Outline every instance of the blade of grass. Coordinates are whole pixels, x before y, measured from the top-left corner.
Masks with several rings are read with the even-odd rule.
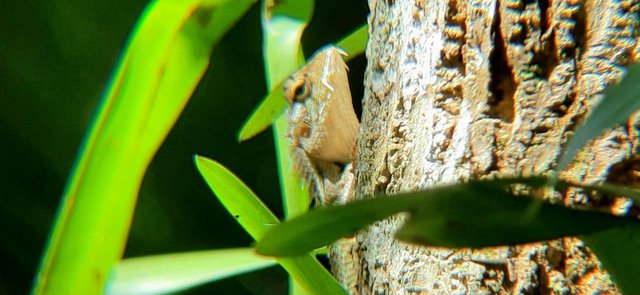
[[[280,186],[283,192],[282,197],[284,204],[284,213],[287,219],[303,214],[308,212],[310,203],[311,203],[308,184],[304,184],[303,180],[295,173],[290,173],[293,166],[292,160],[289,154],[289,149],[290,143],[288,138],[280,135],[286,133],[288,123],[283,119],[277,119],[274,127],[274,140],[276,147],[279,174]]]
[[[276,93],[281,94],[276,97],[281,104],[280,111],[284,106],[284,97],[282,97],[282,82],[304,62],[300,41],[302,34],[313,14],[314,0],[300,0],[298,1],[266,1],[262,7],[262,21],[264,46],[263,51],[265,63],[265,73],[267,88]],[[285,116],[280,116],[273,130],[281,186],[283,190],[283,199],[286,216],[300,214],[308,210],[309,199],[308,190],[305,190],[299,178],[291,172],[292,162],[289,152],[289,141],[284,135],[287,128]]]
[[[539,177],[474,181],[452,185],[419,192],[414,192],[393,196],[382,196],[371,199],[356,201],[343,206],[336,206],[317,209],[272,228],[258,243],[256,249],[260,254],[282,256],[297,255],[331,243],[342,237],[352,235],[372,223],[401,212],[411,212],[410,217],[397,233],[398,238],[413,243],[432,246],[455,248],[460,247],[482,247],[523,243],[601,231],[618,226],[623,226],[639,222],[631,219],[620,218],[597,212],[581,211],[544,203],[534,199],[514,195],[505,190],[513,184],[526,184],[536,187],[545,184],[545,180]],[[533,206],[538,210],[530,216],[523,214]]]
[[[598,185],[586,185],[584,184],[559,180],[557,185],[564,187],[576,187],[581,189],[588,193],[593,192],[597,192],[614,196],[623,196],[627,198],[631,199],[636,202],[640,202],[640,190],[626,186],[614,184],[606,183]]]
[[[289,152],[289,141],[284,135],[287,129],[286,119],[282,112],[285,106],[282,91],[283,84],[286,77],[300,66],[304,60],[300,39],[302,34],[313,14],[314,1],[310,0],[278,2],[274,0],[265,0],[261,11],[263,35],[263,54],[264,58],[266,83],[269,90],[271,101],[265,101],[259,105],[274,107],[278,114],[281,114],[277,120],[273,129],[281,188],[285,214],[285,218],[290,215],[298,215],[308,210],[309,197],[308,190],[304,190],[300,179],[294,173],[289,173],[292,161]],[[297,295],[307,293],[315,294],[319,292],[321,288],[335,288],[334,283],[328,280],[326,286],[321,285],[309,288],[301,283],[296,277],[304,277],[310,273],[294,267],[289,272],[290,295]],[[275,117],[258,113],[259,124],[251,124],[252,133],[257,134],[270,125]],[[312,261],[317,263],[316,257],[306,254]],[[244,128],[240,133],[240,137],[245,137]],[[313,270],[322,271],[314,267]],[[259,108],[256,112],[263,110]]]
[[[242,142],[252,138],[262,132],[269,127],[280,114],[282,114],[286,106],[286,102],[282,90],[284,80],[282,81],[271,91],[264,97],[242,126],[238,134],[238,142]]]
[[[133,295],[152,294],[163,294],[176,292],[199,285],[275,265],[277,261],[273,259],[256,255],[253,248],[230,249],[203,251],[152,256],[126,259],[120,262],[114,270],[112,280],[105,294]]]
[[[154,1],[146,8],[130,37],[120,61],[104,93],[100,107],[86,137],[67,185],[43,259],[35,281],[34,294],[98,294],[102,292],[109,271],[122,256],[140,184],[146,168],[183,108],[207,67],[212,47],[230,27],[251,5],[252,1],[191,0],[187,1]]]
[[[621,218],[599,212],[579,210],[541,202],[537,200],[515,195],[488,182],[469,183],[467,189],[448,195],[435,196],[421,202],[408,220],[396,234],[396,237],[407,242],[451,248],[468,247],[476,248],[520,244],[554,239],[566,236],[573,236],[601,231],[638,222],[631,219]],[[537,208],[534,214],[525,214],[532,207]]]
[[[227,210],[254,240],[260,240],[268,229],[280,223],[278,219],[266,206],[240,179],[218,162],[196,154],[194,159],[196,167],[210,188],[222,204]]]
[[[280,222],[254,193],[232,173],[219,163],[201,156],[195,156],[195,164],[206,182],[214,193],[229,212],[254,239],[258,240],[271,228]],[[307,253],[297,257],[285,258],[279,258],[278,261],[301,287],[312,294],[344,294],[344,291],[331,275],[312,255]]]
[[[633,112],[637,111],[640,107],[640,68],[640,64],[634,64],[628,68],[628,72],[621,82],[608,87],[605,92],[605,96],[593,109],[583,126],[578,129],[566,148],[559,162],[557,169],[559,171],[566,169],[568,165],[579,150],[585,143],[601,134],[604,130],[626,121]]]

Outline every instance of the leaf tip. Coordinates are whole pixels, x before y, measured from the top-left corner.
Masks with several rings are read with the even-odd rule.
[[[249,128],[248,129],[246,124],[245,124],[238,133],[237,138],[237,142],[240,143],[245,141],[255,136],[254,132],[252,132]]]

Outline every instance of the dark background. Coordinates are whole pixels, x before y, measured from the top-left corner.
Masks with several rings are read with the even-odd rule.
[[[52,221],[82,137],[96,109],[102,91],[116,62],[129,31],[147,2],[139,0],[129,1],[32,0],[18,1],[0,0],[0,294],[24,294],[29,292]],[[145,177],[125,253],[126,257],[219,248],[250,246],[252,240],[225,210],[210,192],[195,169],[191,159],[194,154],[201,154],[220,161],[248,184],[278,216],[282,214],[272,136],[270,130],[247,142],[239,144],[235,138],[241,125],[266,92],[261,47],[259,4],[256,4],[225,37],[214,50],[211,65],[190,102],[153,161]],[[306,56],[326,43],[333,42],[365,22],[368,11],[366,1],[323,0],[317,2],[313,20],[303,38]],[[286,274],[279,266],[214,283],[184,292],[191,294],[287,294]],[[360,58],[351,64],[352,85],[361,86],[364,59]],[[361,97],[362,89],[354,89],[354,100]]]

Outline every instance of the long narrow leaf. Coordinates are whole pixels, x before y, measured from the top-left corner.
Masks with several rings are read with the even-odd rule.
[[[185,105],[208,65],[210,52],[213,46],[236,20],[250,7],[251,1],[222,1],[210,0],[170,1],[154,1],[146,8],[128,42],[126,49],[103,96],[101,106],[88,133],[65,191],[36,281],[34,294],[97,294],[101,292],[109,271],[122,255],[140,183],[148,164]]]
[[[195,156],[195,162],[196,166],[202,176],[218,199],[229,212],[244,229],[256,240],[261,239],[268,229],[280,223],[278,219],[254,193],[239,179],[231,172],[218,162],[212,160],[202,156]]]
[[[421,196],[409,219],[396,234],[399,239],[413,243],[451,248],[466,247],[477,248],[495,246],[520,244],[591,233],[638,222],[632,219],[620,218],[604,213],[571,209],[562,206],[543,203],[541,201],[514,195],[488,182],[484,183],[470,183],[470,184],[461,190],[452,194],[441,194],[427,199]],[[526,214],[531,207],[537,208],[534,214]]]
[[[604,231],[582,236],[580,238],[585,241],[586,245],[595,252],[598,258],[603,264],[605,269],[612,274],[617,286],[622,290],[624,294],[633,294],[636,290],[640,290],[640,280],[636,279],[640,276],[640,266],[635,262],[640,261],[640,222],[635,222],[621,227],[617,227]],[[625,186],[611,184],[593,185],[586,185],[568,182],[560,181],[558,185],[578,187],[588,192],[595,192],[608,194],[612,196],[623,196],[631,199],[636,202],[640,202],[640,194],[637,189],[633,189]]]
[[[179,291],[199,285],[275,265],[276,260],[256,255],[253,248],[237,248],[233,249],[216,250],[171,254],[125,259],[116,267],[112,280],[106,293],[122,295],[164,294]]]
[[[255,239],[261,238],[267,230],[279,224],[278,220],[253,192],[232,173],[220,164],[214,161],[201,156],[196,156],[195,161],[198,169],[209,186],[221,202],[251,236]],[[301,287],[313,294],[344,294],[344,291],[327,270],[310,254],[305,254],[298,257],[290,258],[281,258],[277,260]]]
[[[611,184],[607,183],[599,185],[586,185],[578,183],[559,180],[558,183],[559,186],[568,187],[577,187],[582,189],[588,192],[597,192],[611,195],[612,196],[623,196],[631,199],[636,202],[640,202],[640,190],[629,187],[615,184]]]
[[[256,248],[260,254],[282,256],[295,255],[321,247],[343,237],[351,235],[373,222],[401,212],[411,212],[410,217],[397,233],[398,238],[417,244],[446,247],[480,247],[524,243],[561,237],[586,234],[635,223],[638,221],[596,212],[581,211],[544,203],[533,199],[513,195],[506,190],[510,184],[525,183],[536,186],[542,185],[546,182],[543,178],[528,179],[510,179],[475,181],[422,191],[358,201],[342,206],[317,209],[306,214],[286,222],[270,230],[258,244]],[[524,214],[532,208],[537,208],[533,215]]]
[[[593,139],[601,134],[604,130],[615,126],[626,121],[632,113],[640,109],[640,64],[635,64],[628,68],[627,74],[620,83],[608,87],[605,93],[605,97],[593,109],[583,126],[578,129],[568,145],[565,152],[561,158],[558,165],[557,170],[561,171],[566,168],[580,148],[588,141]]]
[[[300,66],[304,59],[300,42],[302,34],[313,14],[314,0],[285,1],[265,0],[262,8],[263,50],[265,69],[266,83],[270,93],[267,98],[260,106],[268,105],[275,108],[281,114],[275,122],[273,130],[282,196],[286,216],[298,215],[307,211],[309,198],[308,190],[304,190],[301,179],[290,171],[292,160],[289,153],[289,141],[284,135],[287,129],[287,123],[282,111],[285,105],[282,93],[282,86],[286,77]],[[267,128],[276,117],[268,114],[261,114],[262,109],[258,108],[246,126],[253,130],[252,133],[256,134]],[[295,277],[308,276],[308,272],[298,272],[299,268],[291,268],[289,279],[290,286],[289,295],[301,295],[297,290],[304,290],[308,293],[317,293],[322,288],[327,288],[321,285],[314,288],[308,288],[301,286]],[[246,138],[244,127],[241,131],[241,137]],[[253,118],[257,118],[259,122],[249,123]],[[315,257],[310,257],[315,261]]]
[[[298,69],[304,59],[300,42],[302,34],[313,14],[314,0],[284,1],[274,1],[268,0],[262,7],[262,16],[263,38],[264,42],[263,51],[265,62],[265,73],[267,88],[278,94],[276,98],[281,105],[280,110],[284,108],[284,98],[282,94],[282,83],[294,70]],[[302,214],[308,210],[309,198],[308,190],[302,185],[299,177],[291,172],[292,162],[290,155],[289,140],[284,136],[287,128],[285,116],[280,116],[273,128],[281,187],[283,192],[284,209],[286,216]]]
[[[309,191],[309,186],[303,182],[299,175],[292,173],[291,169],[294,165],[289,154],[290,148],[290,139],[280,135],[286,132],[288,124],[285,119],[279,119],[275,121],[274,130],[274,141],[276,146],[279,174],[280,184],[284,205],[285,216],[288,219],[302,214],[308,212],[311,198]]]

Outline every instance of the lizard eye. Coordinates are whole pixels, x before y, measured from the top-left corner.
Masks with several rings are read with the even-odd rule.
[[[301,83],[296,84],[294,87],[293,92],[295,100],[295,101],[302,102],[308,98],[309,96],[309,88],[307,84],[303,81],[301,81]]]
[[[286,99],[289,104],[293,104],[295,102],[303,102],[307,98],[309,94],[308,88],[306,85],[306,80],[304,76],[300,77],[294,75],[285,82],[284,89],[284,94]]]

